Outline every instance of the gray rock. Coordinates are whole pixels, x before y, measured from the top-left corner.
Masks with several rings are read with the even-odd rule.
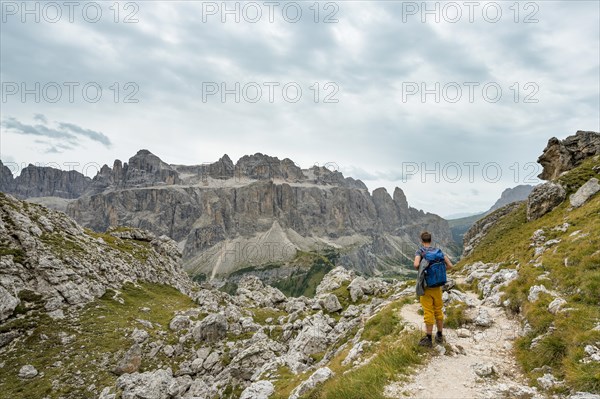
[[[306,393],[313,389],[319,384],[324,382],[334,376],[334,373],[327,367],[323,367],[315,371],[307,380],[303,382],[294,389],[288,399],[297,399]]]
[[[600,399],[600,395],[587,392],[576,392],[576,393],[569,396],[568,399]]]
[[[59,318],[69,311],[68,306],[85,304],[105,294],[108,289],[118,290],[124,283],[142,281],[170,285],[185,293],[190,293],[193,284],[180,265],[181,258],[175,253],[165,253],[170,244],[149,245],[137,239],[151,234],[138,229],[125,228],[133,238],[114,238],[114,242],[110,245],[84,229],[63,213],[19,200],[0,192],[0,241],[16,255],[0,256],[0,269],[4,271],[0,288],[0,321],[4,319],[13,312],[19,302],[13,294],[26,290],[39,295],[51,317]],[[116,247],[131,248],[144,257],[134,257]]]
[[[548,311],[553,314],[554,314],[558,313],[563,306],[567,304],[567,301],[562,298],[558,297],[557,296],[548,306]]]
[[[135,342],[139,344],[140,344],[147,340],[149,336],[149,334],[147,331],[136,328],[135,328],[131,335],[131,339]]]
[[[194,339],[198,342],[207,342],[209,343],[217,341],[224,338],[227,334],[228,324],[224,315],[218,313],[209,315],[193,327],[192,332]]]
[[[274,387],[272,383],[268,381],[261,380],[253,383],[241,393],[240,399],[268,399],[272,395],[274,391]]]
[[[327,312],[333,313],[334,312],[338,312],[343,309],[336,295],[331,293],[325,296],[322,301],[323,302],[323,306]]]
[[[332,270],[325,275],[315,290],[317,295],[330,292],[335,290],[341,287],[343,283],[347,282],[350,283],[354,278],[354,272],[346,269],[340,266],[337,266]]]
[[[332,328],[329,324],[328,320],[324,317],[322,313],[319,313],[307,318],[303,321],[303,325],[302,329],[290,344],[290,352],[295,351],[307,355],[321,352],[327,349],[330,342],[328,335],[332,330]]]
[[[0,322],[11,316],[16,308],[20,304],[20,300],[12,295],[5,289],[0,285]]]
[[[527,220],[532,221],[538,219],[552,210],[566,199],[566,191],[560,184],[552,182],[547,182],[535,187],[528,198],[527,207]]]
[[[472,336],[471,331],[465,328],[461,328],[456,330],[457,336],[461,338],[467,338]]]
[[[572,169],[580,164],[587,158],[600,154],[600,133],[589,131],[577,131],[575,135],[570,136],[561,141],[554,137],[549,140],[547,145],[542,154],[538,159],[538,163],[542,164],[543,170],[539,177],[544,180],[553,180],[557,178],[564,172]]]
[[[475,319],[474,320],[474,324],[478,326],[485,327],[490,327],[493,323],[493,321],[486,309],[481,308],[478,313]]]
[[[572,207],[577,208],[584,204],[587,200],[600,191],[600,186],[599,182],[597,178],[592,178],[579,188],[575,193],[570,196],[569,200]]]
[[[169,328],[174,331],[179,331],[183,329],[189,328],[191,321],[189,317],[181,315],[176,315],[171,321],[169,325]]]
[[[480,377],[488,377],[495,373],[496,372],[495,367],[493,364],[489,363],[476,363],[471,366],[473,369],[476,375]]]
[[[542,377],[537,377],[537,381],[540,387],[546,390],[547,390],[557,385],[562,385],[562,382],[557,380],[552,374],[545,373]]]
[[[174,381],[171,369],[164,370],[160,369],[152,372],[137,373],[121,375],[117,380],[117,387],[122,390],[122,399],[168,399],[170,396],[170,391]]]
[[[25,365],[20,368],[18,375],[19,378],[24,379],[31,379],[37,376],[38,375],[38,371],[34,366],[30,365]]]
[[[528,301],[530,302],[534,302],[538,300],[541,293],[545,293],[551,295],[552,295],[552,292],[548,290],[545,286],[541,285],[533,285],[535,286],[531,286],[529,292],[528,297]]]

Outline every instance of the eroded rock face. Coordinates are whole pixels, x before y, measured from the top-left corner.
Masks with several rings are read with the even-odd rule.
[[[565,200],[566,196],[566,191],[560,184],[552,182],[548,182],[537,186],[536,186],[529,196],[527,204],[527,217],[528,221],[536,220],[551,211]]]
[[[181,258],[175,243],[166,237],[158,238],[151,233],[129,228],[127,234],[117,229],[104,235],[91,235],[66,215],[40,206],[20,201],[11,196],[0,193],[0,241],[9,253],[0,257],[0,298],[0,321],[10,316],[17,305],[19,291],[28,290],[41,295],[47,311],[55,311],[66,305],[80,305],[102,296],[108,288],[118,288],[127,281],[146,281],[174,286],[184,293],[190,293],[192,283],[179,264]],[[105,240],[112,241],[110,245]]]
[[[577,131],[575,135],[568,137],[562,141],[554,137],[549,140],[547,145],[542,154],[538,159],[538,163],[542,164],[543,170],[539,178],[545,180],[553,180],[560,176],[563,172],[570,170],[579,165],[584,160],[592,156],[600,154],[600,133],[589,131]]]
[[[57,197],[69,199],[79,198],[91,186],[92,180],[80,173],[74,170],[66,171],[49,167],[44,167],[29,165],[21,171],[20,175],[14,178],[9,168],[4,165],[0,161],[0,191],[11,194],[22,199],[33,197]]]

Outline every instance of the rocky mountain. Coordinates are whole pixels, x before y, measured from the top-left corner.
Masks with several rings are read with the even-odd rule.
[[[220,278],[242,269],[259,268],[267,264],[276,273],[272,265],[290,263],[302,252],[321,252],[333,249],[339,253],[339,263],[366,275],[401,274],[411,270],[400,265],[410,265],[422,229],[431,230],[438,244],[453,255],[454,251],[448,223],[440,217],[411,208],[402,190],[397,187],[392,195],[382,188],[369,193],[364,183],[323,167],[301,169],[291,160],[256,154],[242,157],[234,164],[226,154],[215,163],[192,166],[169,165],[147,150],[141,150],[126,163],[116,160],[111,168],[105,164],[77,198],[68,202],[59,202],[51,198],[31,199],[50,206],[57,206],[84,226],[101,233],[111,226],[122,225],[145,229],[157,235],[166,235],[178,242],[183,254],[185,268],[192,273],[210,278]],[[29,178],[20,182],[18,192],[52,195],[52,191],[38,189],[46,184]]]
[[[21,296],[28,292],[35,293],[44,304],[45,309],[60,314],[62,306],[84,304],[104,295],[107,289],[117,289],[127,281],[135,282],[139,280],[171,285],[185,293],[189,293],[192,285],[187,275],[180,266],[181,255],[175,243],[166,236],[157,237],[150,232],[128,228],[113,229],[101,234],[85,230],[64,214],[38,205],[20,201],[11,196],[0,193],[0,297],[0,322],[12,315],[21,305]]]
[[[65,171],[49,167],[40,167],[31,164],[21,170],[21,174],[14,179],[9,168],[4,165],[0,162],[0,191],[11,194],[22,199],[34,197],[56,197],[70,199],[77,198],[87,191],[91,184],[91,179],[76,171]]]
[[[496,202],[485,214],[488,214],[494,211],[514,202],[522,201],[526,199],[534,188],[534,186],[530,185],[519,185],[512,188],[508,188],[503,191],[500,198]]]
[[[507,205],[527,199],[534,187],[530,185],[519,185],[512,188],[508,188],[503,191],[500,198],[495,203],[488,211],[482,213],[449,220],[449,224],[452,234],[454,240],[462,246],[465,239],[465,234],[479,221],[491,213]]]
[[[545,180],[553,180],[559,177],[563,173],[570,170],[579,165],[587,158],[600,154],[600,137],[597,132],[589,131],[577,131],[575,135],[570,136],[563,140],[560,140],[554,137],[549,140],[547,145],[542,154],[538,159],[538,163],[542,164],[543,170],[539,178]]]
[[[206,284],[199,286],[192,282],[177,263],[180,255],[173,241],[139,229],[119,227],[102,234],[86,230],[62,213],[0,194],[0,291],[0,390],[10,398],[69,398],[92,397],[105,399],[124,398],[265,398],[277,391],[274,397],[298,398],[335,374],[327,366],[333,361],[343,361],[345,370],[357,368],[368,352],[367,346],[376,344],[383,336],[398,337],[402,328],[380,329],[379,323],[403,297],[414,295],[414,290],[404,283],[362,278],[341,267],[334,268],[320,281],[314,298],[288,298],[276,289],[265,285],[255,276],[246,276],[240,280],[235,295],[229,295]],[[363,324],[366,318],[375,318],[371,324]]]

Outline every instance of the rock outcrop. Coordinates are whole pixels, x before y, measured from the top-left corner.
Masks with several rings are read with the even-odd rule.
[[[554,137],[549,140],[547,145],[542,154],[538,159],[538,163],[542,164],[543,170],[539,178],[545,180],[553,180],[557,178],[564,172],[572,169],[580,164],[587,158],[600,154],[600,133],[591,131],[577,131],[575,135],[570,136],[563,140],[560,140]]]
[[[146,281],[171,285],[184,292],[190,293],[192,284],[180,265],[180,253],[175,243],[165,236],[157,237],[153,233],[132,229],[114,229],[105,234],[97,234],[86,231],[63,213],[18,200],[0,192],[0,290],[3,294],[0,306],[0,321],[10,316],[20,302],[20,292],[29,291],[41,296],[48,311],[55,311],[66,305],[83,304],[103,295],[108,288],[117,288],[127,281]]]
[[[528,221],[536,220],[551,211],[565,200],[566,196],[566,191],[560,184],[552,182],[547,182],[537,186],[536,186],[529,196],[527,203],[527,217]]]

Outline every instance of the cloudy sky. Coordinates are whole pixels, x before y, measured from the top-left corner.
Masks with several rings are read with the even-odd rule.
[[[84,2],[74,4],[1,1],[0,70],[2,93],[0,124],[0,158],[16,173],[28,163],[75,169],[93,176],[99,166],[126,159],[145,147],[169,163],[196,164],[213,161],[226,153],[235,161],[243,155],[259,152],[294,160],[301,168],[326,164],[362,181],[371,189],[402,187],[412,206],[444,215],[487,210],[505,188],[525,183],[536,184],[536,161],[550,136],[563,138],[580,130],[600,130],[600,14],[598,1],[462,2],[341,1],[337,2],[202,2],[198,1]]]

